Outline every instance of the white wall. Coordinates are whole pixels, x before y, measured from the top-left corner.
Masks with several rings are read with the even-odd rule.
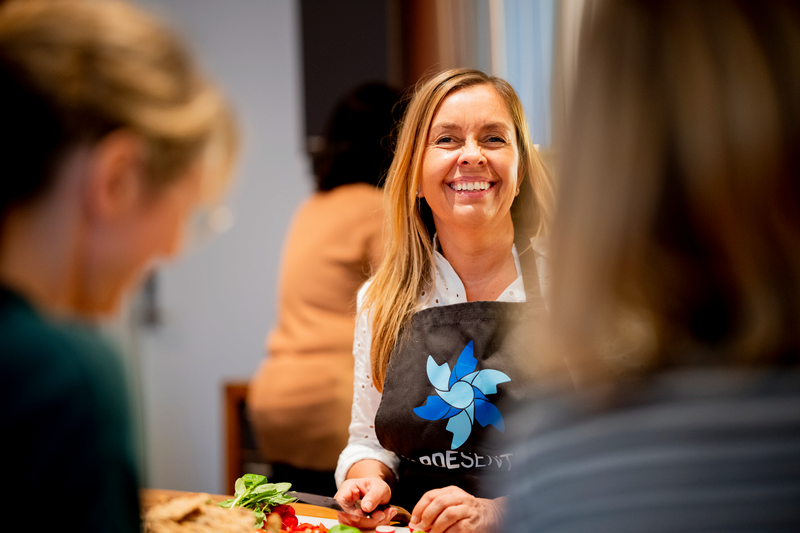
[[[551,137],[551,83],[552,77],[555,15],[555,0],[504,0],[506,45],[506,60],[504,76],[516,90],[523,104],[533,143],[546,147],[550,145]],[[569,3],[575,0],[565,0]]]
[[[228,199],[237,221],[231,230],[159,271],[159,303],[166,319],[159,329],[135,329],[135,364],[140,370],[146,465],[145,483],[148,487],[211,492],[231,492],[223,487],[223,449],[222,382],[229,378],[249,378],[263,358],[263,340],[275,317],[277,267],[284,237],[292,212],[311,190],[310,169],[303,151],[301,71],[298,7],[294,0],[139,0],[140,4],[155,10],[185,34],[205,67],[229,94],[241,122],[244,144],[236,181]]]

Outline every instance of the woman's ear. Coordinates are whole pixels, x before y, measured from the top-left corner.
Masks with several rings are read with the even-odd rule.
[[[84,187],[84,202],[89,216],[94,220],[113,221],[124,217],[139,205],[143,191],[142,171],[143,173],[144,144],[138,136],[126,130],[117,130],[105,136],[92,147]]]

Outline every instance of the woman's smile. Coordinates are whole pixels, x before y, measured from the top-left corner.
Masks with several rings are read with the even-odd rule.
[[[451,189],[458,192],[462,192],[466,193],[471,192],[480,192],[488,190],[494,186],[494,182],[482,181],[455,181],[448,184]]]

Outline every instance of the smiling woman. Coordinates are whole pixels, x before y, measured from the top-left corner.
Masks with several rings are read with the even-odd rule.
[[[46,514],[63,531],[97,532],[102,531],[139,532],[138,493],[127,398],[119,359],[113,348],[95,333],[92,322],[115,312],[122,299],[152,261],[173,256],[179,250],[184,224],[197,204],[216,195],[227,179],[237,140],[224,100],[196,67],[181,43],[162,24],[121,1],[89,2],[78,0],[23,0],[4,3],[0,11],[0,157],[4,165],[0,182],[0,427],[4,428],[1,449],[5,461],[0,499],[12,502],[19,517],[42,516],[41,499],[28,497],[40,491],[44,480],[56,479],[64,494],[48,499]]]
[[[442,102],[432,121],[422,162],[422,176],[417,197],[424,198],[431,210],[439,244],[446,258],[459,253],[446,249],[461,245],[459,241],[462,236],[469,239],[469,247],[476,245],[476,240],[513,242],[514,229],[509,210],[520,188],[518,173],[519,156],[513,120],[504,101],[494,88],[488,85],[479,85],[462,89],[451,94]],[[493,283],[488,287],[478,283],[465,287],[468,300],[493,300],[518,276],[510,254],[506,254],[506,264],[502,275],[492,277]]]
[[[541,316],[546,272],[542,238],[549,213],[551,188],[548,176],[531,142],[519,99],[507,82],[466,68],[441,73],[419,86],[403,121],[396,152],[387,180],[387,241],[384,261],[374,277],[359,291],[355,344],[355,389],[349,441],[337,464],[338,497],[348,500],[361,499],[365,512],[388,502],[413,510],[410,528],[440,533],[453,526],[462,531],[494,532],[501,522],[503,502],[479,481],[485,468],[506,469],[513,459],[503,450],[487,446],[487,437],[505,429],[502,404],[519,396],[530,379],[516,359],[528,342],[529,324]],[[356,520],[343,514],[339,520],[366,528],[390,521],[393,510],[372,512],[372,518]]]

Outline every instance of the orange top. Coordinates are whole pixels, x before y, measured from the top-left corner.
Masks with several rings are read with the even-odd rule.
[[[252,380],[247,401],[260,449],[268,461],[317,470],[334,470],[340,451],[346,446],[353,391],[353,358],[352,353],[357,290],[377,268],[382,252],[381,225],[383,216],[382,191],[366,184],[351,184],[315,194],[300,207],[291,226],[283,255],[280,277],[277,324],[267,339],[267,357]]]

